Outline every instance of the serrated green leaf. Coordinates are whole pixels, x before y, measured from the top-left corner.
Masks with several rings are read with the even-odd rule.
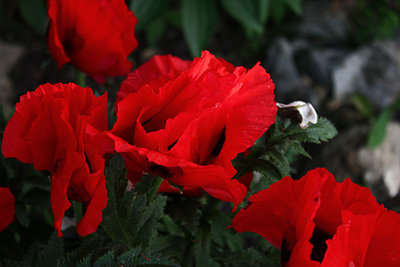
[[[264,13],[269,11],[257,10],[256,5],[255,7],[256,1],[230,0],[222,0],[222,5],[225,10],[229,14],[235,19],[249,32],[253,32],[257,35],[263,35],[264,29],[262,21],[267,19]],[[261,8],[266,9],[265,1],[260,1],[263,6]],[[259,19],[261,20],[257,20],[257,16]]]
[[[369,133],[367,145],[371,148],[375,148],[379,146],[383,141],[386,134],[386,132],[387,126],[390,120],[391,113],[388,107],[381,112],[381,113],[377,119],[373,124],[371,129]]]
[[[199,57],[201,53],[201,51],[205,49],[207,45],[209,40],[213,33],[215,28],[217,15],[216,2],[215,0],[205,0],[201,1],[195,0],[182,0],[181,8],[182,16],[182,25],[185,38],[192,56]]]
[[[285,143],[292,149],[297,152],[297,153],[309,158],[312,159],[308,152],[307,153],[303,147],[300,142],[289,139],[286,139]]]
[[[303,129],[296,125],[292,124],[285,130],[285,134],[290,138],[297,141],[313,143],[319,144],[324,141],[331,139],[336,136],[338,132],[334,126],[330,121],[323,117],[319,118],[319,119],[317,124],[311,124],[307,129]]]
[[[259,172],[263,174],[264,176],[274,180],[275,182],[283,177],[281,173],[277,167],[276,166],[276,165],[266,160],[260,159],[258,159],[255,166],[254,170]]]
[[[38,253],[40,253],[40,255],[37,263],[36,266],[45,267],[51,267],[56,266],[59,261],[63,258],[64,247],[64,243],[62,238],[56,236],[58,235],[54,232],[51,236],[49,241],[47,245],[42,248]]]
[[[96,260],[94,264],[92,264],[96,267],[101,267],[116,266],[117,264],[115,255],[114,251],[110,251],[108,252]]]
[[[106,172],[107,187],[109,200],[103,216],[103,221],[102,225],[104,229],[109,235],[113,241],[131,248],[141,245],[143,249],[148,246],[152,237],[155,235],[159,219],[161,218],[166,201],[166,197],[157,194],[158,185],[162,182],[162,178],[147,177],[143,177],[141,181],[135,185],[135,191],[126,192],[127,180],[125,176],[125,170],[123,160],[121,156],[115,155],[111,160]]]
[[[282,177],[286,176],[290,174],[290,166],[288,161],[282,151],[275,147],[267,151],[267,152],[264,157],[268,161],[273,165],[274,165],[279,172],[281,176]]]

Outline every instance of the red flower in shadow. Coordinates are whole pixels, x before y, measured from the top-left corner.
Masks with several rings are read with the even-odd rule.
[[[14,220],[15,210],[15,199],[13,195],[10,191],[8,187],[0,187],[0,231],[2,231]]]
[[[250,197],[250,205],[238,213],[233,220],[232,227],[238,232],[251,231],[261,235],[281,251],[282,266],[395,266],[399,266],[400,258],[400,233],[398,229],[400,225],[400,215],[386,209],[378,204],[368,189],[355,184],[348,178],[342,183],[337,183],[332,175],[325,169],[316,169],[308,172],[301,180],[294,181],[290,177],[286,177],[272,185],[267,189],[259,192]]]
[[[83,217],[76,227],[79,234],[83,236],[94,232],[101,221],[102,211],[106,206],[107,200],[107,194],[105,184],[103,150],[104,144],[99,144],[95,132],[107,130],[107,95],[95,97],[90,88],[82,88],[74,84],[45,84],[21,97],[14,114],[5,129],[3,139],[2,150],[5,157],[14,157],[25,163],[32,163],[36,170],[48,170],[51,174],[51,204],[54,216],[54,225],[61,237],[61,224],[65,212],[70,206],[69,199],[84,203],[86,207],[86,211]]]
[[[236,172],[231,162],[239,153],[243,152],[254,144],[275,120],[276,108],[274,98],[274,85],[270,77],[259,64],[248,70],[242,67],[236,67],[222,59],[217,59],[208,52],[203,52],[201,58],[197,58],[192,62],[169,56],[156,56],[128,76],[122,85],[117,97],[117,120],[110,134],[115,143],[115,150],[125,158],[130,180],[135,183],[145,173],[158,174],[170,183],[184,187],[184,192],[196,195],[203,190],[214,197],[224,201],[231,201],[236,206],[242,201],[247,192],[246,187],[232,178]],[[164,191],[178,191],[165,182],[160,188]]]
[[[104,81],[104,76],[116,76],[125,75],[132,69],[132,63],[127,60],[127,56],[136,48],[137,42],[135,38],[134,31],[137,20],[133,13],[128,8],[123,0],[47,0],[48,10],[48,14],[50,21],[48,37],[48,44],[50,52],[60,68],[66,63],[70,63],[82,71],[97,79],[99,82]]]

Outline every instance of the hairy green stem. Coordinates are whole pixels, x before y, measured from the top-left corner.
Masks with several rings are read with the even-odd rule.
[[[75,69],[75,76],[76,82],[78,85],[82,87],[86,87],[86,83],[85,78],[86,77],[85,73],[80,71],[81,70]]]

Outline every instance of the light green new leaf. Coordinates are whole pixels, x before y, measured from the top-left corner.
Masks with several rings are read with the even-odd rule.
[[[382,112],[377,119],[373,124],[370,132],[368,137],[368,141],[367,143],[368,147],[372,148],[376,148],[377,147],[381,144],[384,139],[386,132],[387,125],[389,122],[391,113],[389,108],[385,108]]]

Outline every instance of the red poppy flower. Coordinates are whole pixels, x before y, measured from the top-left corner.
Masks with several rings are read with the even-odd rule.
[[[48,37],[48,44],[50,52],[60,68],[66,63],[70,63],[79,69],[100,81],[104,81],[104,76],[114,76],[125,75],[132,69],[132,63],[127,60],[127,56],[136,48],[137,44],[134,34],[134,29],[137,22],[136,18],[126,5],[124,0],[47,0],[50,23]]]
[[[307,173],[302,179],[295,181],[288,177],[282,179],[265,190],[261,191],[250,197],[250,205],[238,213],[233,220],[232,226],[237,232],[251,231],[259,234],[281,250],[282,266],[395,266],[399,266],[400,260],[400,233],[398,229],[400,225],[400,215],[386,209],[378,204],[368,189],[355,184],[348,178],[342,183],[337,183],[334,178],[326,169],[315,169]]]
[[[61,223],[65,212],[70,206],[69,199],[84,203],[86,207],[86,212],[77,226],[78,233],[83,236],[94,232],[101,221],[102,211],[106,206],[107,200],[107,194],[105,186],[103,151],[98,151],[104,144],[97,144],[96,131],[107,130],[107,95],[95,97],[90,88],[82,88],[74,84],[45,84],[21,97],[14,114],[5,129],[3,139],[2,150],[5,157],[14,157],[25,163],[32,163],[36,170],[48,170],[51,174],[51,201],[54,217],[54,225],[61,237]]]
[[[15,199],[13,195],[7,187],[0,187],[0,231],[2,231],[14,220],[15,210]]]
[[[196,58],[193,62],[183,61],[173,56],[156,56],[128,76],[127,80],[123,82],[118,96],[117,111],[117,120],[110,134],[115,143],[115,150],[124,156],[131,181],[136,182],[145,172],[159,175],[171,183],[184,187],[184,192],[199,193],[200,189],[221,200],[233,202],[235,206],[241,202],[246,194],[246,187],[236,180],[230,180],[236,172],[232,165],[231,160],[254,144],[275,120],[276,110],[274,98],[274,85],[270,77],[258,63],[250,71],[242,67],[236,67],[222,59],[217,59],[208,52],[203,52],[201,58]],[[165,183],[160,189],[168,191],[174,191]]]

